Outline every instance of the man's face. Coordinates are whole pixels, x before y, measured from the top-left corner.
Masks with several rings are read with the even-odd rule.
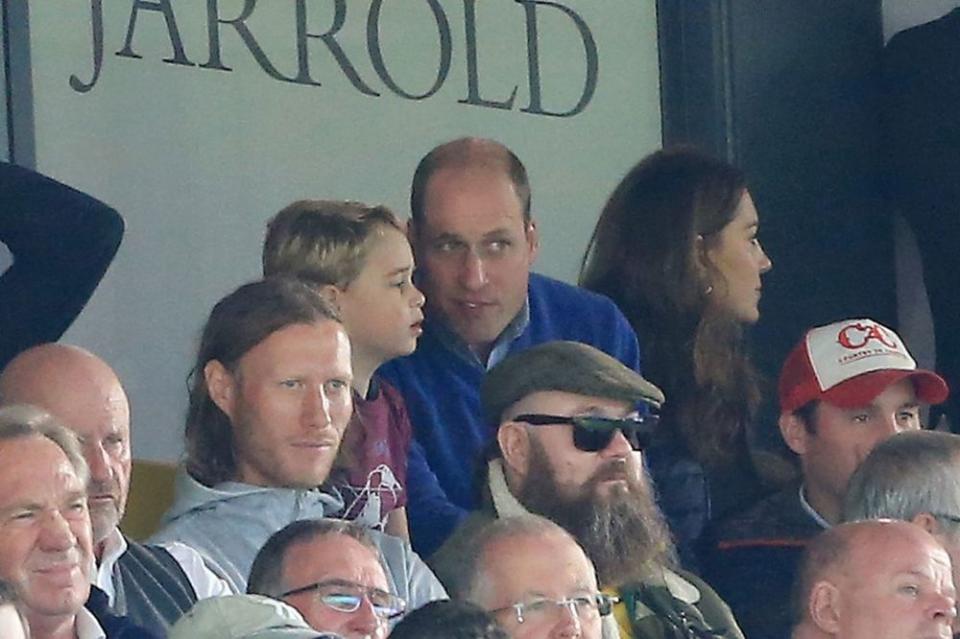
[[[510,537],[491,545],[483,554],[485,578],[476,603],[488,610],[497,610],[496,619],[513,639],[555,639],[568,638],[599,639],[601,635],[601,618],[596,606],[555,605],[555,602],[597,595],[598,587],[593,568],[583,551],[570,538],[554,533],[546,533],[535,537],[530,535]],[[515,604],[526,604],[522,610],[523,622],[519,622]]]
[[[208,365],[208,385],[217,404],[229,417],[233,427],[234,453],[237,465],[237,480],[254,485],[307,488],[317,486],[326,480],[352,410],[350,384],[352,379],[349,341],[341,325],[333,321],[322,321],[314,324],[294,324],[274,332],[243,355],[233,373],[227,372],[222,392],[214,391],[218,384],[210,379],[223,369]]]
[[[528,446],[514,449],[506,435],[500,441],[505,463],[517,480],[511,488],[521,502],[528,510],[552,520],[570,532],[591,558],[601,581],[605,586],[617,586],[635,579],[663,563],[673,552],[667,527],[653,497],[639,450],[634,452],[620,430],[603,450],[593,452],[579,451],[573,444],[572,425],[524,426],[517,421],[501,425],[500,435],[505,435],[504,429],[525,429],[518,435],[529,438]],[[631,407],[623,402],[554,391],[534,393],[513,405],[507,415],[548,414],[560,416],[591,415],[619,418],[631,414]]]
[[[835,635],[848,639],[951,638],[951,623],[955,615],[955,591],[952,581],[950,560],[946,552],[925,535],[898,535],[881,541],[861,542],[837,584],[840,594],[839,632]]]
[[[51,404],[41,406],[77,434],[81,442],[84,456],[90,469],[90,482],[88,488],[88,502],[95,544],[103,541],[118,524],[124,513],[129,487],[131,467],[130,436],[130,413],[127,398],[119,383],[114,380],[109,383],[96,384],[87,389],[67,390],[58,397],[51,396]]]
[[[42,436],[28,436],[0,441],[0,483],[4,488],[0,493],[0,578],[14,585],[28,620],[37,628],[47,625],[54,619],[71,617],[83,606],[89,591],[89,572],[92,566],[92,541],[85,489],[65,454],[55,443]]]
[[[529,271],[536,255],[537,235],[534,225],[524,223],[522,206],[509,177],[501,171],[479,168],[439,170],[427,182],[423,221],[413,229],[412,238],[429,311],[434,313],[476,353],[485,356],[491,345],[522,308],[526,300]]]
[[[568,424],[524,426],[532,442],[543,451],[556,479],[556,493],[571,500],[582,495],[585,486],[591,485],[599,496],[628,490],[630,483],[643,481],[641,453],[633,450],[621,431],[616,433],[608,446],[597,452],[579,451],[573,444],[573,426]],[[557,391],[541,391],[529,395],[513,405],[507,416],[530,414],[545,414],[561,416],[596,416],[616,418],[626,417],[633,412],[633,407],[622,401]],[[523,474],[530,474],[522,469]]]
[[[797,441],[788,443],[801,458],[805,486],[808,492],[819,493],[838,504],[842,502],[850,476],[875,445],[900,432],[920,429],[919,407],[912,381],[902,380],[889,386],[867,406],[851,409],[844,409],[821,401],[814,414],[813,433],[798,428]]]
[[[340,534],[318,536],[306,542],[295,544],[288,549],[283,562],[283,581],[286,591],[322,582],[331,586],[287,596],[283,599],[299,611],[312,628],[321,631],[338,633],[347,639],[385,639],[388,629],[387,620],[376,615],[369,596],[364,596],[358,608],[352,612],[344,612],[330,607],[322,601],[322,595],[338,587],[351,592],[369,589],[389,592],[387,578],[375,553],[354,539]]]

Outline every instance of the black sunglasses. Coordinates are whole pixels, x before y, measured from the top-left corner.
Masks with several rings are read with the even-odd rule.
[[[648,447],[653,439],[654,431],[659,421],[659,416],[654,415],[626,418],[612,418],[596,416],[562,416],[539,414],[524,414],[513,418],[513,421],[521,422],[536,426],[543,425],[572,424],[573,428],[573,443],[578,450],[589,452],[597,452],[607,448],[618,430],[622,432],[633,450],[641,451]]]

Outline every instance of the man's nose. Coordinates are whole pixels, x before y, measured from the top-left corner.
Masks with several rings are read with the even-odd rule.
[[[109,455],[100,443],[90,443],[86,448],[84,455],[89,467],[91,482],[98,483],[102,483],[107,482],[113,478],[113,470],[110,464]]]
[[[73,548],[76,543],[76,537],[68,522],[58,509],[46,515],[43,522],[39,538],[42,549],[48,551],[64,551]]]
[[[582,637],[582,629],[577,609],[575,603],[571,601],[561,606],[559,612],[561,617],[556,626],[553,635],[556,639],[577,638]]]
[[[330,411],[330,400],[325,390],[321,387],[320,389],[308,389],[304,398],[303,405],[303,418],[306,425],[321,428],[328,426],[331,422]]]
[[[351,615],[350,623],[348,625],[351,631],[359,635],[372,637],[381,638],[386,636],[386,621],[377,615],[373,606],[368,597],[363,597],[360,606]]]
[[[633,450],[629,441],[620,429],[616,429],[609,444],[602,451],[604,456],[617,457],[627,457]]]
[[[468,251],[465,256],[461,271],[461,279],[463,286],[469,290],[477,290],[483,287],[487,282],[488,276],[486,266],[482,257],[474,251]]]

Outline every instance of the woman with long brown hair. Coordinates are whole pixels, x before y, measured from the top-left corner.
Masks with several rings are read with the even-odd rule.
[[[656,151],[634,166],[611,194],[592,236],[581,269],[581,286],[608,295],[618,304],[636,330],[644,355],[643,374],[663,390],[667,399],[661,415],[661,440],[647,459],[663,509],[671,523],[685,564],[696,565],[693,549],[709,519],[742,504],[756,493],[741,491],[740,486],[757,486],[747,445],[746,430],[760,404],[759,379],[747,352],[743,329],[759,320],[761,276],[773,266],[757,239],[758,215],[740,170],[688,148]]]

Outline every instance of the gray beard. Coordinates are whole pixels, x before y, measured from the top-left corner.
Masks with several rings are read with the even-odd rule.
[[[545,517],[565,528],[578,542],[595,565],[599,581],[603,587],[616,587],[641,580],[676,564],[674,547],[664,518],[653,498],[648,482],[628,477],[626,486],[616,488],[605,494],[598,493],[598,485],[612,475],[621,476],[623,462],[612,462],[603,466],[573,495],[564,494],[556,481],[556,475],[540,442],[531,437],[531,450],[527,476],[517,498],[527,510]]]

